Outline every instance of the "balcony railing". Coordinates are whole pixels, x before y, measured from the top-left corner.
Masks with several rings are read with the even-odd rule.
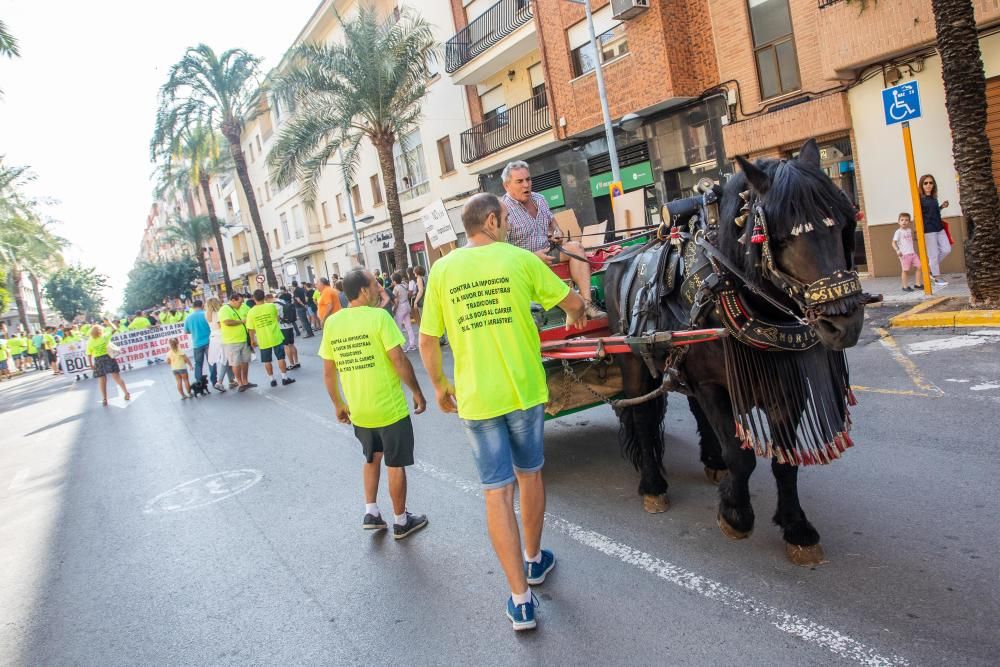
[[[842,2],[844,0],[818,0],[818,9],[824,9],[835,4]]]
[[[454,72],[524,24],[531,20],[533,16],[530,0],[500,0],[483,14],[475,19],[448,41],[445,47],[445,69],[449,74]]]
[[[460,135],[461,143],[462,161],[467,164],[517,143],[551,128],[546,92],[545,88],[539,88],[532,97],[525,101],[490,117],[481,123],[470,128]]]

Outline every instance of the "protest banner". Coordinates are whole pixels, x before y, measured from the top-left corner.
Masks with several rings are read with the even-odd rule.
[[[445,244],[457,242],[457,238],[448,213],[443,201],[439,199],[422,209],[419,215],[431,246],[436,249]]]
[[[157,360],[165,360],[166,356],[169,351],[169,340],[175,337],[179,339],[181,349],[187,354],[191,354],[190,337],[185,333],[183,323],[178,322],[169,324],[155,326],[139,330],[119,332],[112,336],[111,341],[120,351],[114,355],[119,363],[132,364],[139,362]]]
[[[86,353],[86,341],[78,341],[80,342],[63,343],[58,346],[58,360],[60,369],[67,374],[78,374],[86,372],[92,368]]]
[[[118,332],[111,337],[111,343],[117,347],[119,351],[112,355],[120,364],[132,364],[145,361],[165,360],[169,349],[169,340],[176,336],[179,340],[181,349],[190,355],[192,353],[189,335],[185,333],[183,323],[163,324],[139,330]],[[91,369],[90,361],[86,353],[87,339],[76,342],[59,344],[58,348],[59,366],[66,373],[80,374]]]

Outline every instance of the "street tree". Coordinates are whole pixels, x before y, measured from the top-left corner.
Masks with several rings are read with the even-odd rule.
[[[47,275],[50,270],[61,263],[61,250],[67,245],[66,241],[52,232],[47,225],[39,220],[31,206],[13,215],[0,216],[0,266],[9,274],[20,322],[25,332],[30,328],[22,287],[25,274],[29,274],[33,286],[36,305],[41,305],[38,275]],[[38,316],[43,317],[40,307]]]
[[[259,244],[268,284],[274,289],[279,286],[273,269],[269,245],[264,232],[254,191],[248,173],[246,161],[241,142],[241,134],[245,124],[259,113],[260,105],[259,87],[257,79],[259,59],[242,49],[230,49],[218,55],[207,45],[201,44],[187,50],[183,58],[172,67],[167,81],[160,89],[160,103],[150,148],[154,156],[165,146],[170,146],[180,135],[199,126],[217,129],[226,139],[238,178],[246,200],[251,222]]]
[[[163,299],[191,293],[192,281],[198,277],[198,265],[192,257],[184,257],[178,260],[155,262],[139,261],[129,273],[125,292],[124,309],[130,312],[155,306],[162,303]]]
[[[985,77],[972,0],[931,0],[937,34],[937,48],[941,57],[946,107],[949,119],[955,168],[958,174],[961,207],[971,233],[965,247],[967,277],[973,306],[1000,307],[1000,211],[1000,201],[993,178],[991,146],[986,133],[987,106]]]
[[[100,315],[104,302],[101,291],[108,286],[107,277],[99,273],[92,267],[68,266],[57,270],[47,278],[45,292],[46,300],[67,322],[71,322],[80,315],[95,318]]]
[[[209,285],[209,277],[205,254],[205,244],[211,236],[211,223],[208,216],[196,216],[187,218],[179,217],[170,225],[166,229],[165,236],[167,240],[179,242],[188,250],[193,252],[201,272],[204,285]]]
[[[189,188],[200,188],[207,207],[211,230],[219,256],[226,293],[232,293],[232,285],[222,239],[221,228],[211,191],[211,178],[230,172],[235,168],[231,154],[222,150],[224,137],[202,124],[186,129],[170,137],[167,145],[153,147],[153,155],[163,160],[160,169],[166,182],[176,189],[186,182]]]
[[[368,139],[376,151],[385,189],[385,198],[395,243],[394,257],[397,268],[406,268],[407,258],[398,185],[397,165],[394,160],[394,147],[399,142],[405,171],[412,172],[411,146],[405,145],[407,136],[418,128],[427,80],[427,64],[437,59],[437,47],[430,24],[410,9],[404,8],[398,22],[393,16],[381,17],[373,6],[362,5],[355,17],[343,22],[344,42],[328,44],[305,43],[293,50],[288,70],[276,77],[273,87],[276,95],[296,110],[283,127],[268,159],[272,175],[280,186],[296,181],[300,182],[303,198],[310,204],[315,201],[317,182],[323,170],[341,150],[348,178],[353,181],[358,165],[362,142]]]

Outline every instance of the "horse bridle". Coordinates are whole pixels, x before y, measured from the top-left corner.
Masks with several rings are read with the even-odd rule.
[[[760,198],[751,195],[752,199],[748,200],[749,208],[753,213],[754,224],[751,243],[761,245],[762,261],[762,272],[769,281],[784,292],[799,308],[808,322],[812,323],[820,316],[823,306],[855,296],[861,295],[863,290],[857,270],[838,270],[829,275],[809,283],[803,282],[781,270],[774,260],[766,216]],[[828,218],[823,223],[829,220],[829,226],[833,226],[833,221]],[[807,231],[812,231],[812,223],[809,223]]]

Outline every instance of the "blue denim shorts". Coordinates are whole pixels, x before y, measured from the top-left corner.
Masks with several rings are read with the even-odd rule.
[[[544,460],[543,435],[544,431],[544,403],[526,410],[519,410],[490,419],[480,420],[462,420],[471,445],[483,488],[493,489],[512,484],[515,480],[515,472],[534,472],[543,468]]]

